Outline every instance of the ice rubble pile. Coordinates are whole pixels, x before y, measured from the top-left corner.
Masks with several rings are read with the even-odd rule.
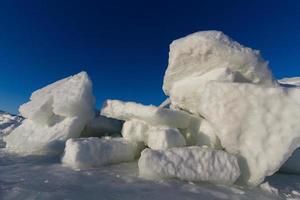
[[[22,125],[6,138],[7,148],[21,153],[26,152],[37,153],[48,151],[49,147],[59,146],[67,140],[62,161],[64,165],[77,169],[95,167],[138,159],[140,176],[150,179],[177,178],[182,180],[232,184],[236,182],[255,186],[261,183],[264,179],[279,170],[299,173],[299,166],[292,163],[299,161],[299,150],[295,151],[300,145],[300,111],[300,91],[297,85],[286,84],[288,81],[276,81],[268,67],[268,62],[263,59],[258,51],[244,47],[219,31],[202,31],[174,41],[170,44],[169,63],[164,78],[163,89],[168,98],[160,107],[116,100],[107,100],[101,110],[101,115],[94,118],[94,101],[90,82],[86,74],[82,73],[55,83],[32,94],[31,101],[20,108],[22,115],[27,118]],[[75,138],[81,135],[89,138]],[[101,137],[109,135],[118,137]]]
[[[95,100],[92,91],[92,84],[86,72],[82,72],[78,74],[56,82],[36,91],[31,94],[30,101],[20,106],[19,110],[22,116],[26,118],[23,123],[4,139],[6,143],[6,148],[11,151],[25,155],[34,154],[55,154],[63,151],[65,141],[70,138],[79,137],[86,123],[94,117]]]

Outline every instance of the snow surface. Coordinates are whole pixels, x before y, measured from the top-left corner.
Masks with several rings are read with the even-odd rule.
[[[142,142],[144,144],[152,149],[166,149],[174,147],[182,147],[186,145],[185,139],[178,129],[166,127],[164,126],[152,126],[140,120],[129,120],[131,121],[126,121],[123,126],[122,132],[122,136],[127,139],[133,142],[138,143]]]
[[[203,104],[200,104],[199,111],[214,127],[223,147],[228,152],[239,155],[239,162],[242,174],[242,181],[252,185],[257,185],[263,181],[265,176],[274,174],[299,145],[300,135],[300,125],[299,121],[300,115],[299,111],[300,107],[300,90],[296,88],[268,87],[244,83],[232,83],[210,82],[207,86],[200,100]]]
[[[241,45],[219,31],[201,31],[173,41],[170,46],[168,67],[165,73],[163,87],[165,94],[169,95],[174,83],[185,78],[200,76],[212,70],[219,68],[228,68],[234,72],[239,73],[241,79],[246,81],[268,85],[273,85],[274,83],[272,74],[268,67],[268,63],[260,55],[259,51],[248,48]]]
[[[113,164],[123,162],[133,161],[136,155],[138,154],[137,149],[137,145],[123,138],[113,138],[109,137],[99,138],[92,137],[90,138],[72,138],[67,140],[62,162],[65,165],[75,169],[82,169],[98,167],[104,165]]]
[[[132,102],[124,102],[117,100],[107,100],[104,104],[102,109],[101,114],[105,116],[121,120],[125,120],[125,121],[133,119],[138,119],[146,122],[152,125],[156,126],[160,125],[163,126],[167,126],[173,128],[187,128],[193,116],[192,116],[185,112],[177,110],[173,110],[165,108],[161,108],[151,105],[147,106],[140,104]]]
[[[274,196],[258,188],[249,188],[244,186],[211,184],[202,182],[195,183],[182,181],[174,179],[158,181],[151,181],[138,177],[138,166],[136,162],[119,164],[117,165],[103,166],[96,169],[82,170],[78,171],[67,168],[60,164],[60,159],[57,157],[50,158],[46,157],[34,156],[21,157],[9,154],[0,149],[0,199],[7,200],[24,200],[41,199],[45,200],[64,199],[80,200],[85,199],[93,200],[106,199],[139,200],[161,200],[165,199],[180,200],[184,199],[193,200],[199,199],[220,200],[251,200],[255,199],[262,200],[268,200],[299,199],[300,183],[299,176],[276,174],[269,178],[268,181],[271,186],[278,189],[280,195]]]
[[[25,155],[32,154],[52,154],[59,153],[63,151],[65,141],[69,138],[78,137],[86,124],[93,118],[95,113],[94,110],[95,100],[92,91],[92,84],[86,72],[82,72],[78,74],[56,82],[34,92],[32,94],[29,102],[21,106],[20,107],[20,113],[27,119],[23,121],[23,123],[10,134],[3,139],[6,143],[6,148],[10,151]]]
[[[236,157],[223,151],[204,148],[193,146],[195,147],[175,148],[167,150],[156,150],[146,149],[142,152],[138,163],[140,176],[149,179],[177,178],[188,181],[208,181],[214,183],[233,184],[240,175],[240,171]]]
[[[300,77],[293,77],[289,78],[284,78],[277,81],[284,86],[292,86],[299,87],[300,85]]]

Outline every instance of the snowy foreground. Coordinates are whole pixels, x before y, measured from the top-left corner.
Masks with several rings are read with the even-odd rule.
[[[75,171],[61,165],[59,159],[55,158],[49,158],[30,156],[32,157],[18,157],[7,154],[1,151],[0,154],[0,199],[9,199],[13,200],[18,199],[22,200],[25,199],[116,199],[129,200],[134,199],[139,200],[143,199],[147,200],[160,199],[172,199],[176,200],[189,199],[193,199],[230,200],[234,199],[249,200],[257,199],[261,200],[284,199],[295,200],[300,198],[300,176],[279,174],[274,175],[267,180],[270,186],[252,188],[237,186],[231,186],[205,183],[184,182],[177,180],[149,181],[138,177],[138,167],[136,162],[109,166],[86,170],[79,171]]]
[[[281,80],[276,80],[269,67],[258,51],[244,46],[218,31],[204,31],[192,34],[174,41],[170,44],[169,61],[163,84],[163,91],[168,97],[160,106],[144,105],[134,102],[125,102],[117,100],[106,100],[101,108],[96,108],[92,82],[87,73],[82,72],[58,81],[33,92],[28,102],[20,106],[19,110],[22,117],[12,116],[4,112],[0,112],[0,199],[168,199],[300,199],[300,89],[299,78],[288,78]]]

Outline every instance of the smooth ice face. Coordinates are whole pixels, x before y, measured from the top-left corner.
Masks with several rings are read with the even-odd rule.
[[[123,138],[114,138],[106,137],[104,138],[74,138],[67,140],[64,154],[62,160],[63,164],[74,169],[83,169],[97,167],[104,165],[120,163],[121,162],[126,162],[133,161],[136,155],[138,154],[136,145]]]
[[[194,147],[174,148],[167,150],[156,150],[146,149],[142,152],[138,163],[140,176],[149,179],[161,179],[176,178],[188,181],[206,181],[214,183],[229,184],[233,184],[238,178],[240,174],[237,158],[229,153],[223,151],[193,146]]]
[[[86,124],[94,117],[95,111],[94,113],[95,100],[92,91],[92,84],[85,71],[56,82],[36,91],[32,94],[29,102],[20,107],[20,111],[23,116],[27,118],[22,124],[10,134],[4,138],[7,149],[24,155],[35,154],[57,153],[62,152],[65,141],[69,138],[78,137]]]
[[[127,121],[133,119],[138,119],[146,122],[149,124],[156,126],[166,126],[174,128],[187,128],[193,116],[192,116],[185,112],[181,111],[164,108],[160,108],[152,105],[148,106],[132,102],[124,102],[117,100],[107,100],[104,105],[101,111],[102,115],[109,117]]]
[[[268,67],[268,63],[261,57],[259,52],[243,46],[233,40],[221,32],[217,31],[201,31],[173,41],[170,46],[169,59],[169,63],[164,78],[163,91],[164,89],[165,94],[169,95],[174,83],[188,77],[193,77],[200,76],[212,70],[219,68],[228,68],[234,72],[238,72],[241,78],[249,82],[258,83],[266,85],[273,85],[273,77]]]
[[[258,185],[264,180],[265,176],[273,175],[299,145],[300,139],[300,122],[299,124],[300,115],[299,111],[300,107],[300,90],[295,88],[270,87],[266,87],[253,84],[246,84],[211,82],[207,86],[200,100],[202,103],[199,107],[199,111],[214,127],[222,145],[228,152],[239,155],[239,159],[242,176],[242,181],[252,185]]]
[[[181,147],[186,146],[185,138],[183,136],[178,130],[178,129],[166,127],[158,126],[152,126],[142,121],[138,120],[129,120],[131,121],[126,121],[123,126],[122,132],[122,136],[127,139],[133,142],[138,143],[142,142],[143,143],[147,146],[152,149],[166,149],[176,147]]]

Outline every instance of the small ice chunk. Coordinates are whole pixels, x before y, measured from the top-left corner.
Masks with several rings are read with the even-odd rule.
[[[146,122],[149,124],[156,126],[167,126],[173,128],[186,128],[188,127],[192,117],[191,115],[185,112],[177,110],[173,110],[165,108],[160,108],[152,105],[148,106],[132,102],[124,102],[117,100],[107,100],[104,105],[101,111],[102,115],[113,118],[127,121],[133,119],[138,119]]]
[[[131,121],[126,121],[123,126],[122,132],[122,136],[127,139],[133,142],[137,143],[142,142],[149,147],[153,149],[166,149],[174,147],[182,147],[186,145],[185,139],[182,135],[178,130],[178,129],[160,126],[152,126],[142,121],[138,120],[129,120]]]
[[[108,137],[100,138],[74,138],[67,140],[64,154],[62,160],[63,164],[74,169],[83,169],[97,167],[105,165],[114,164],[122,162],[126,162],[133,161],[135,157],[138,153],[137,150],[137,146],[129,141],[123,138],[112,138]]]
[[[29,102],[21,106],[20,109],[21,114],[27,118],[23,123],[10,134],[4,138],[7,149],[23,155],[36,154],[59,153],[63,151],[64,143],[68,138],[79,137],[87,122],[93,118],[95,113],[94,109],[95,103],[95,99],[92,92],[92,84],[86,72],[83,72],[56,82],[34,92],[32,94]]]
[[[137,120],[133,119],[133,120],[126,121],[123,125],[122,132],[122,136],[127,139],[133,142],[141,142],[146,143],[147,141],[148,135],[148,131],[150,127],[151,126],[141,120]]]
[[[186,142],[185,139],[181,133],[177,129],[165,127],[151,127],[148,131],[148,135],[147,144],[149,148],[157,150],[163,149],[167,149],[175,147],[182,147],[186,146]]]
[[[188,181],[206,181],[214,183],[227,184],[233,184],[238,179],[240,172],[236,157],[226,152],[207,148],[203,148],[196,146],[191,147],[179,148],[174,148],[167,150],[157,150],[145,149],[141,154],[141,156],[138,162],[140,176],[145,178],[154,180],[161,179],[176,178]]]
[[[81,136],[86,137],[99,137],[113,135],[120,135],[121,133],[123,123],[124,122],[116,119],[110,118],[103,116],[100,115],[88,122],[81,135]]]
[[[274,79],[268,67],[268,62],[263,59],[258,51],[245,47],[234,41],[220,31],[200,31],[202,32],[197,32],[176,40],[171,43],[170,47],[168,67],[165,73],[163,87],[165,94],[169,95],[174,83],[185,78],[200,76],[212,70],[219,68],[227,68],[234,72],[239,73],[241,80],[244,80],[248,82],[257,83],[267,85],[273,85]]]
[[[300,144],[300,125],[299,121],[300,117],[300,90],[296,88],[268,87],[255,84],[239,83],[210,82],[206,85],[206,89],[199,100],[202,102],[199,107],[199,112],[203,117],[209,121],[216,131],[216,133],[226,151],[238,155],[240,167],[242,173],[241,180],[250,185],[258,185],[264,180],[265,176],[270,176],[278,170]]]

